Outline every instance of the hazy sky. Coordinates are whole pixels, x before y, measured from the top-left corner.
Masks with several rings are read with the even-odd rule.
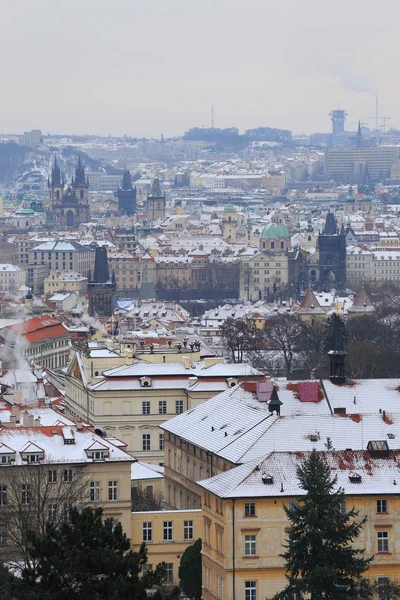
[[[140,136],[179,135],[192,126],[210,126],[212,104],[215,108],[215,127],[238,126],[241,130],[262,125],[289,128],[298,133],[330,130],[329,111],[339,106],[348,110],[348,129],[355,129],[358,118],[374,126],[375,92],[379,94],[381,114],[391,115],[387,125],[400,127],[399,29],[400,7],[398,0],[273,0],[85,0],[0,0],[0,39],[1,75],[0,132],[16,132],[36,128],[53,133],[91,133]]]

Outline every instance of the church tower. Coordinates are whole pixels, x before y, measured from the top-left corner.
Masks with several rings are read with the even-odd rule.
[[[320,284],[326,292],[333,288],[339,291],[346,287],[346,234],[344,227],[340,230],[338,229],[335,217],[333,213],[327,212],[325,227],[318,237],[319,252]]]
[[[89,205],[88,194],[89,184],[85,174],[85,168],[80,156],[79,155],[78,163],[75,169],[75,175],[72,181],[72,187],[77,204],[76,219],[77,223],[81,223],[89,221],[90,214],[89,213]]]
[[[123,176],[121,188],[118,188],[117,197],[118,195],[118,210],[123,214],[130,216],[134,215],[136,212],[136,187],[133,187],[131,175],[129,170],[125,170]]]
[[[166,199],[165,194],[161,190],[160,182],[158,177],[156,177],[153,182],[152,186],[151,191],[148,195],[147,200],[147,217],[149,222],[153,222],[161,218],[165,218]]]
[[[107,253],[106,246],[96,247],[94,275],[88,282],[89,308],[89,315],[93,317],[111,317],[113,313],[116,287],[115,275],[114,272],[110,281]]]
[[[50,207],[53,208],[53,204],[61,203],[63,192],[63,185],[61,175],[61,170],[59,166],[57,161],[57,157],[55,157],[54,160],[51,173],[51,177],[48,181],[49,197],[50,203]]]

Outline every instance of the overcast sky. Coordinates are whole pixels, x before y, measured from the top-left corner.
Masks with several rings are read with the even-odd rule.
[[[374,126],[375,93],[379,93],[380,113],[392,117],[386,124],[400,127],[399,29],[400,3],[396,0],[301,0],[102,0],[0,0],[0,43],[1,70],[0,131],[8,133],[37,128],[53,133],[90,133],[155,137],[179,135],[192,126],[209,126],[214,104],[216,127],[238,126],[242,130],[260,125],[292,129],[294,133],[330,130],[329,111],[339,106],[348,110],[348,129],[355,129],[358,118]]]

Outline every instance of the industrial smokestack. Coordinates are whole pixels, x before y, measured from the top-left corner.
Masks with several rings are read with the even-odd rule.
[[[378,130],[379,124],[379,113],[378,108],[379,110],[378,96],[376,96],[375,114],[375,129]]]

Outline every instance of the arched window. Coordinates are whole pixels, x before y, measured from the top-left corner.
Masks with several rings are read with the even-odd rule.
[[[84,197],[84,191],[82,188],[80,191],[80,199],[83,199]]]
[[[60,198],[60,192],[58,189],[56,192],[56,199],[59,200]]]
[[[308,240],[310,243],[311,239],[311,236],[308,236]]]

